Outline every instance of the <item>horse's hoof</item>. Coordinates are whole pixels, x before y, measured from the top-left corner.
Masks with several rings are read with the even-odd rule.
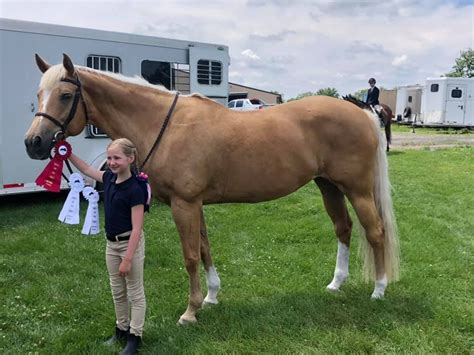
[[[384,293],[380,292],[375,292],[371,295],[371,299],[373,300],[377,300],[385,298],[384,297]]]
[[[340,288],[338,288],[334,286],[328,285],[326,288],[326,290],[334,294],[340,292]]]
[[[197,320],[196,317],[187,317],[181,316],[178,321],[177,324],[181,326],[185,326],[195,324],[197,324]]]
[[[214,299],[206,297],[203,302],[202,305],[205,306],[210,306],[217,305],[219,303],[217,299],[215,297]]]

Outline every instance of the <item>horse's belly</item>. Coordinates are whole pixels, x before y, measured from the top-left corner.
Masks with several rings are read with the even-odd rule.
[[[271,166],[267,163],[263,163],[258,168],[247,166],[237,170],[232,169],[228,172],[226,181],[221,191],[220,198],[225,202],[257,202],[270,200],[285,196],[297,190],[315,177],[316,169],[309,167],[300,166],[298,167],[291,164],[280,166]]]

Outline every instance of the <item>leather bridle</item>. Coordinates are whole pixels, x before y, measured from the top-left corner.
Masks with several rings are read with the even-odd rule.
[[[81,88],[81,84],[78,75],[75,80],[66,78],[61,79],[60,81],[69,83],[73,84],[77,86],[74,96],[73,102],[70,110],[68,116],[64,122],[62,122],[58,119],[48,114],[43,112],[39,112],[35,113],[35,117],[38,116],[44,117],[52,122],[62,130],[55,133],[53,141],[57,141],[57,136],[61,134],[65,135],[68,126],[72,120],[75,116],[80,98],[82,101],[86,118],[86,123],[89,121],[86,104],[82,92]]]

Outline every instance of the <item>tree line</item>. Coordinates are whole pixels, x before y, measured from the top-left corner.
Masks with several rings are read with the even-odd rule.
[[[452,70],[443,76],[450,77],[461,77],[470,78],[474,77],[474,51],[471,47],[466,50],[461,50],[459,57],[455,59],[455,63],[452,68]],[[321,95],[334,97],[339,98],[340,96],[336,88],[327,87],[319,90],[315,92],[310,91],[299,94],[295,97],[285,101],[288,102],[298,100],[310,96],[316,96]],[[352,94],[359,99],[363,99],[367,93],[368,89],[361,89]],[[383,90],[383,87],[379,88]]]

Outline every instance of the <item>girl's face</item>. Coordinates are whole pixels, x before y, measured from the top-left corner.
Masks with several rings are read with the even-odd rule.
[[[119,175],[130,171],[130,165],[133,161],[135,157],[125,155],[119,146],[110,146],[107,151],[107,163],[109,167],[112,172]]]

